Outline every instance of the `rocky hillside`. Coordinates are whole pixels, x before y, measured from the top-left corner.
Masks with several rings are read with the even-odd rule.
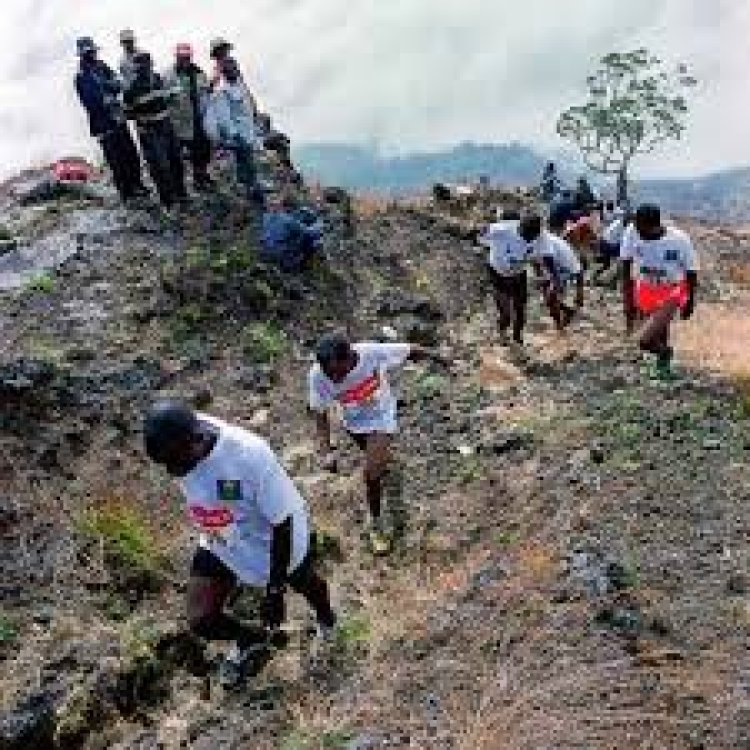
[[[0,301],[0,557],[0,750],[67,748],[137,750],[453,748],[463,750],[510,748],[744,748],[750,741],[749,666],[750,382],[746,349],[750,235],[694,224],[707,266],[701,318],[681,327],[681,380],[669,385],[651,383],[632,343],[624,339],[616,292],[603,287],[589,290],[587,311],[564,339],[557,338],[534,298],[527,356],[512,355],[497,339],[484,285],[482,254],[467,238],[488,206],[446,213],[422,204],[357,202],[353,231],[346,227],[339,203],[326,204],[330,230],[323,258],[309,275],[287,276],[259,262],[250,232],[256,218],[226,193],[205,198],[168,227],[145,212],[124,212],[108,201],[56,202],[29,210],[6,201],[3,220],[10,235],[23,240]],[[176,394],[269,437],[308,498],[317,526],[318,552],[332,581],[343,624],[334,643],[322,646],[307,639],[305,609],[294,600],[285,648],[259,649],[253,677],[241,692],[224,694],[213,679],[217,654],[188,635],[182,607],[192,541],[173,486],[144,460],[139,435],[141,412],[157,395]],[[401,404],[399,482],[388,489],[399,535],[393,556],[375,561],[361,538],[364,513],[356,449],[339,434],[343,462],[336,476],[319,472],[305,402],[305,375],[315,337],[334,325],[347,325],[356,336],[398,335],[442,347],[455,361],[450,373],[410,366],[398,380]],[[255,619],[257,602],[248,594],[236,605]],[[52,271],[31,271],[39,252]]]

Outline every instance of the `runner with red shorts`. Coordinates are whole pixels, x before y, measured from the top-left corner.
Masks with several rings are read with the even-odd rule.
[[[628,333],[632,332],[637,319],[647,319],[639,335],[640,348],[657,356],[657,377],[670,378],[673,352],[670,342],[670,326],[678,311],[684,321],[689,319],[694,311],[697,283],[698,261],[693,245],[687,234],[677,228],[663,226],[660,210],[656,205],[641,205],[636,213],[634,225],[628,228],[622,240],[620,257],[623,263],[625,314]]]

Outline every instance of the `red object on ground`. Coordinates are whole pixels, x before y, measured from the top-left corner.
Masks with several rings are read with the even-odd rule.
[[[669,302],[675,303],[679,309],[684,309],[689,301],[689,289],[686,281],[676,283],[656,284],[643,280],[637,280],[635,287],[635,298],[638,309],[643,313],[649,315],[655,312]]]
[[[94,170],[85,160],[77,158],[66,158],[58,161],[53,164],[51,169],[53,177],[59,181],[74,182],[88,182],[94,178]]]

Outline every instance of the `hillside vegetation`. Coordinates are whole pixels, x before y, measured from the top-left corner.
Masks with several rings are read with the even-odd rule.
[[[258,261],[249,230],[256,218],[230,196],[203,197],[176,227],[162,227],[146,214],[81,203],[5,211],[9,231],[27,238],[32,249],[56,233],[77,248],[59,267],[39,273],[0,297],[0,557],[0,749],[171,750],[446,748],[477,750],[560,748],[747,748],[750,740],[748,693],[750,478],[750,370],[747,356],[750,234],[703,224],[690,225],[706,267],[697,318],[680,326],[680,380],[667,386],[650,381],[634,345],[624,337],[617,291],[590,288],[585,314],[561,340],[534,299],[527,356],[512,355],[496,338],[480,252],[468,238],[475,222],[494,214],[495,202],[528,200],[515,193],[452,216],[424,203],[357,201],[354,237],[345,231],[338,206],[329,206],[325,256],[308,275],[288,276]],[[143,409],[158,395],[177,395],[269,438],[306,496],[318,529],[319,551],[344,619],[336,643],[323,646],[303,638],[307,615],[297,599],[291,608],[289,645],[272,653],[259,651],[253,677],[242,692],[224,694],[213,681],[217,651],[207,650],[188,633],[182,607],[192,540],[175,489],[144,457],[139,434]],[[339,433],[343,464],[335,476],[319,471],[305,399],[305,375],[318,334],[339,324],[367,339],[392,326],[404,337],[440,346],[455,360],[449,375],[418,364],[407,368],[397,383],[401,401],[400,492],[388,491],[399,529],[395,552],[374,560],[361,536],[365,516],[357,450]],[[236,605],[253,620],[258,602],[247,594]]]

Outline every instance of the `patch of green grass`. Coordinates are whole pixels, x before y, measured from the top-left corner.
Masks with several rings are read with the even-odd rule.
[[[416,393],[419,399],[426,401],[436,398],[447,391],[448,380],[445,376],[435,373],[426,373],[419,378],[416,383]]]
[[[5,646],[12,645],[17,640],[19,633],[17,625],[5,616],[0,614],[0,646]]]
[[[494,537],[494,542],[499,545],[504,546],[510,546],[516,544],[519,540],[519,534],[515,531],[503,530],[505,531],[498,532]]]
[[[78,530],[86,536],[101,541],[107,553],[113,556],[123,565],[136,571],[153,572],[162,567],[163,561],[154,535],[146,521],[136,510],[119,503],[105,505],[100,508],[85,511],[78,520]]]
[[[343,750],[351,740],[353,736],[351,732],[343,730],[332,730],[326,731],[321,734],[315,734],[298,730],[293,730],[283,741],[279,750]]]
[[[133,618],[122,627],[120,636],[123,654],[130,663],[153,660],[160,636],[159,631],[153,622],[145,618]]]
[[[51,293],[55,287],[55,278],[49,273],[39,273],[30,278],[25,287],[26,291],[31,292]]]
[[[272,364],[286,351],[287,341],[285,333],[275,323],[270,322],[254,323],[246,327],[241,334],[241,342],[244,355],[251,361],[262,364]]]
[[[370,639],[371,635],[371,627],[368,619],[363,616],[350,616],[341,621],[336,630],[336,646],[343,650],[355,646],[367,643]]]

